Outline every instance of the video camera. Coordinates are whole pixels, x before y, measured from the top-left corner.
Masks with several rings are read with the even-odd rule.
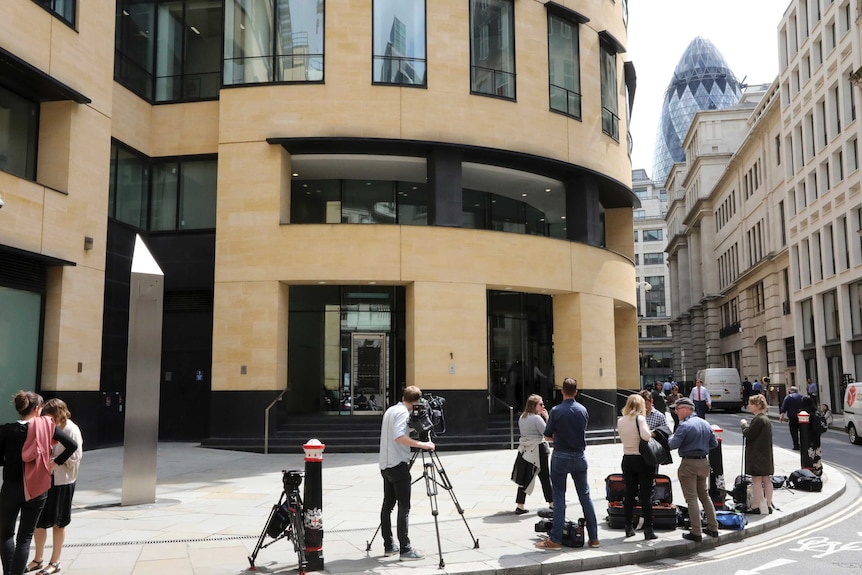
[[[425,393],[416,406],[412,410],[408,424],[412,431],[410,435],[414,435],[420,441],[428,441],[432,434],[444,434],[446,429],[444,411],[445,398],[429,393]]]

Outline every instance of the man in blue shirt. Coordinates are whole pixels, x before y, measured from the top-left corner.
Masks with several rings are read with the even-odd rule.
[[[553,522],[549,538],[536,544],[536,549],[560,551],[566,514],[566,496],[567,476],[572,475],[585,518],[590,547],[599,547],[596,514],[591,500],[587,472],[588,467],[584,452],[586,445],[586,429],[589,418],[587,410],[574,400],[577,394],[577,382],[571,378],[564,378],[562,386],[563,401],[551,410],[544,434],[546,440],[553,441],[554,447],[550,469],[554,503],[553,512]]]
[[[691,532],[683,534],[683,538],[696,542],[702,542],[702,530],[698,502],[702,504],[707,520],[708,529],[703,530],[710,537],[718,537],[718,525],[714,506],[709,495],[707,486],[710,470],[708,455],[711,449],[719,445],[710,425],[703,419],[694,414],[694,402],[688,398],[681,398],[676,403],[677,414],[680,422],[668,442],[670,449],[677,449],[682,460],[678,468],[678,477],[691,519]]]
[[[798,415],[802,408],[802,397],[798,392],[797,386],[790,386],[790,392],[784,399],[780,407],[779,421],[782,422],[787,419],[789,423],[789,429],[793,444],[793,450],[799,451],[800,447],[799,442],[799,420]]]

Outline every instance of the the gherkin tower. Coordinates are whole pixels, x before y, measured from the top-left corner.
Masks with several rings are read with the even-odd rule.
[[[697,36],[687,47],[674,71],[673,77],[666,91],[660,117],[654,153],[653,181],[663,184],[673,164],[686,160],[682,143],[695,114],[702,110],[723,109],[737,104],[741,95],[741,86],[722,55],[710,41]]]

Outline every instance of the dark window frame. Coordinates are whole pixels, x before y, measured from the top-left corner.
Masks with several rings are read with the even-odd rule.
[[[77,0],[32,0],[35,3],[47,11],[74,30],[77,30],[76,26],[77,18],[78,4]],[[69,9],[64,11],[66,13],[62,13],[57,10],[57,5],[58,1],[61,1],[70,5]],[[66,14],[70,14],[71,18],[67,18]]]
[[[397,0],[372,0],[372,40],[371,51],[372,73],[372,85],[379,86],[393,86],[413,88],[427,89],[428,79],[428,37],[427,33],[428,15],[428,0],[422,0],[424,9],[423,20],[425,31],[423,35],[424,39],[424,49],[423,47],[424,58],[400,57],[387,57],[385,54],[381,55],[375,54],[375,35],[377,31],[375,27],[375,19],[374,15],[377,8],[378,1],[383,1],[394,2]],[[377,61],[387,59],[396,61],[400,64],[402,62],[422,62],[424,65],[424,72],[421,83],[416,83],[385,81],[375,79],[375,70]]]
[[[512,71],[509,72],[476,66],[473,63],[476,46],[474,46],[473,27],[474,5],[482,0],[470,0],[469,5],[468,26],[468,30],[470,45],[470,94],[473,95],[489,97],[513,102],[517,102],[517,61],[515,25],[515,0],[494,0],[492,1],[503,3],[504,2],[511,6],[511,37]],[[477,90],[474,85],[474,69],[479,68],[485,70],[489,70],[493,72],[492,78],[496,79],[496,73],[509,75],[512,87],[512,96],[498,94],[496,88],[494,92],[486,92]],[[496,80],[492,83],[496,86]]]
[[[557,86],[551,82],[552,63],[554,58],[552,47],[551,38],[555,21],[569,23],[573,29],[573,34],[577,35],[577,51],[575,60],[576,66],[575,70],[577,78],[578,89],[582,90],[580,59],[581,52],[580,45],[580,24],[590,22],[588,18],[572,10],[559,5],[554,2],[546,2],[547,14],[548,38],[548,55],[549,111],[582,121],[582,114],[583,96],[581,92],[574,92],[562,86]],[[555,108],[553,104],[554,88],[565,91],[566,101],[566,110]],[[574,113],[570,108],[571,95],[576,96],[577,109]]]

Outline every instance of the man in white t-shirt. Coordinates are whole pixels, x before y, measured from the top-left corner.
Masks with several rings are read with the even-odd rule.
[[[697,379],[695,388],[692,389],[689,397],[694,403],[696,415],[705,420],[706,411],[711,408],[711,399],[708,390],[703,387],[703,382],[701,379]]]
[[[412,410],[419,404],[422,396],[421,390],[415,386],[409,386],[403,391],[402,400],[385,411],[382,421],[379,458],[379,465],[384,483],[384,497],[381,513],[381,532],[384,542],[384,556],[391,556],[399,553],[402,560],[423,559],[423,554],[412,548],[408,534],[408,520],[410,508],[411,488],[411,477],[409,465],[411,458],[411,447],[433,451],[436,447],[432,441],[419,441],[410,437],[409,422]],[[399,545],[394,544],[391,523],[391,513],[397,502],[397,534]]]

